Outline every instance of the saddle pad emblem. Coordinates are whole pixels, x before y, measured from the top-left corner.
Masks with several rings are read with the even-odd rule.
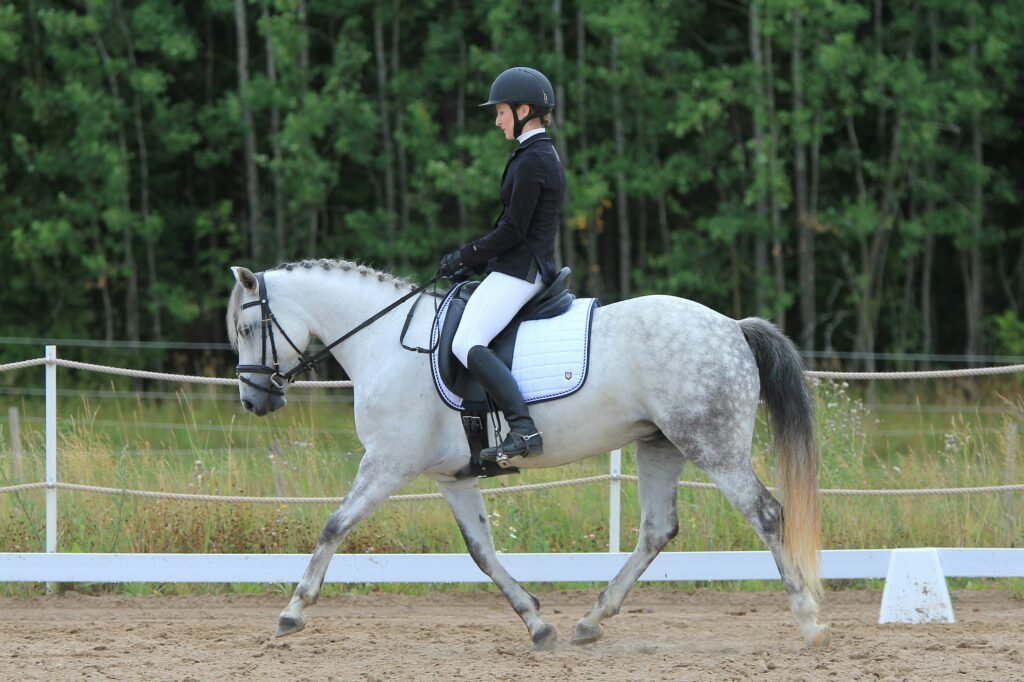
[[[587,378],[591,324],[597,298],[575,299],[567,312],[557,317],[522,322],[517,333],[511,370],[527,403],[534,403],[565,397],[579,390]],[[437,353],[431,355],[432,373],[438,393],[449,407],[461,411],[463,400],[441,381],[437,363]],[[443,305],[434,331],[443,327],[447,307]]]

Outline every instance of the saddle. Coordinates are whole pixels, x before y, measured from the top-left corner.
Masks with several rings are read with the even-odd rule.
[[[434,330],[437,344],[432,363],[435,381],[439,391],[443,389],[461,398],[461,405],[448,404],[462,412],[462,420],[471,452],[470,463],[455,474],[456,478],[487,477],[519,472],[515,467],[504,468],[480,459],[480,450],[488,445],[486,425],[488,413],[495,411],[485,391],[473,376],[452,353],[452,343],[468,301],[480,283],[472,281],[458,284],[450,291],[441,307],[442,318]],[[571,270],[563,267],[554,280],[526,304],[509,324],[488,346],[511,368],[518,334],[522,322],[555,318],[569,311],[576,297],[569,289]]]

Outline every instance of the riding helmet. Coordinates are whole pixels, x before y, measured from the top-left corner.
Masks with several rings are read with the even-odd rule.
[[[491,86],[488,100],[480,105],[481,107],[495,105],[501,103],[507,103],[511,106],[522,104],[534,105],[536,114],[543,115],[550,112],[555,107],[555,94],[551,83],[543,73],[535,69],[527,67],[512,67],[499,74]]]

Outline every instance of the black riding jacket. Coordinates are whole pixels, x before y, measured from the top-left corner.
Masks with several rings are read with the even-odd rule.
[[[500,197],[504,207],[492,230],[482,237],[469,243],[460,250],[460,259],[465,266],[479,271],[486,263],[486,272],[500,272],[532,283],[539,271],[545,284],[552,282],[556,274],[554,251],[565,195],[566,181],[563,167],[550,137],[545,133],[539,133],[520,144],[510,157],[503,174]]]

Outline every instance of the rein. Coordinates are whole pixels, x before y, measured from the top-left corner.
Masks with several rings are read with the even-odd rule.
[[[440,277],[435,276],[375,314],[329,344],[315,355],[307,358],[289,337],[276,318],[270,308],[268,295],[263,271],[255,274],[258,285],[258,300],[245,303],[241,306],[242,310],[259,305],[261,314],[262,354],[260,365],[236,365],[236,373],[241,382],[259,390],[275,395],[284,395],[284,387],[298,375],[313,369],[316,363],[330,356],[331,350],[360,331],[368,327],[410,299],[422,293],[429,287],[437,282]],[[298,365],[286,372],[280,372],[274,326],[278,329],[291,348],[298,354],[300,361]],[[415,310],[415,303],[403,328],[401,338],[402,347],[409,350],[428,354],[432,350],[406,346],[404,342],[405,333],[408,329],[412,314]],[[252,381],[241,373],[270,374],[270,387],[265,387]],[[271,352],[271,365],[267,365],[267,352],[268,338]]]

